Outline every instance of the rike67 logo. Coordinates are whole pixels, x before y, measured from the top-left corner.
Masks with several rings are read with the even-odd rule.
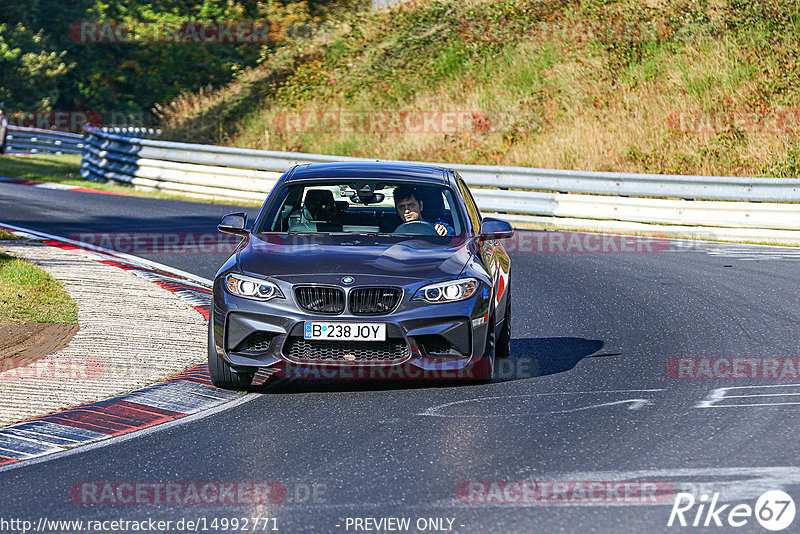
[[[691,493],[678,493],[675,498],[667,526],[720,527],[741,527],[747,525],[754,517],[763,528],[772,531],[782,531],[791,525],[795,517],[796,512],[794,500],[785,492],[778,490],[764,492],[757,500],[754,508],[745,503],[735,504],[718,504],[719,493],[714,493],[710,501],[708,494],[703,494],[697,499]]]

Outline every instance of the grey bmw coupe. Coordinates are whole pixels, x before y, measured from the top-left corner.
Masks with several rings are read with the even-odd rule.
[[[244,238],[215,276],[209,326],[208,365],[212,383],[221,388],[243,389],[249,387],[257,370],[267,368],[283,376],[374,378],[451,378],[483,381],[492,380],[495,357],[508,357],[511,332],[510,258],[499,240],[513,236],[512,226],[503,220],[482,217],[464,180],[453,170],[431,166],[381,162],[297,165],[285,173],[274,187],[251,226],[243,213],[228,214],[217,228]]]

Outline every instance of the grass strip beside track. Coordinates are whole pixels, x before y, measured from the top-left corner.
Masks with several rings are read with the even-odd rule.
[[[5,230],[0,229],[0,241],[8,241],[21,240],[25,240],[25,238],[19,237]]]
[[[77,324],[78,320],[76,304],[67,293],[62,284],[40,268],[28,262],[0,252],[0,321],[30,321],[42,323],[58,323]],[[5,238],[1,233],[0,238]]]

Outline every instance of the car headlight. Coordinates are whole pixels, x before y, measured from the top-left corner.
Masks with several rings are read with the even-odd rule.
[[[227,274],[225,281],[225,286],[228,292],[236,296],[258,300],[266,301],[275,298],[284,298],[283,294],[278,286],[271,282],[236,274]]]
[[[435,303],[454,302],[467,299],[475,293],[478,287],[478,281],[472,278],[467,278],[451,281],[438,283],[427,285],[419,289],[412,300],[421,300],[430,303]]]

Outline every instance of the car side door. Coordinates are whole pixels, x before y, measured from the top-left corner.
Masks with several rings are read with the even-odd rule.
[[[490,274],[493,285],[493,295],[495,312],[495,319],[498,324],[505,318],[505,311],[507,307],[508,292],[510,277],[510,258],[502,245],[495,239],[489,239],[485,240],[477,239],[475,244],[480,247],[480,254],[485,265]],[[456,173],[457,183],[465,204],[466,210],[475,234],[480,234],[482,218],[472,195],[464,180]]]

